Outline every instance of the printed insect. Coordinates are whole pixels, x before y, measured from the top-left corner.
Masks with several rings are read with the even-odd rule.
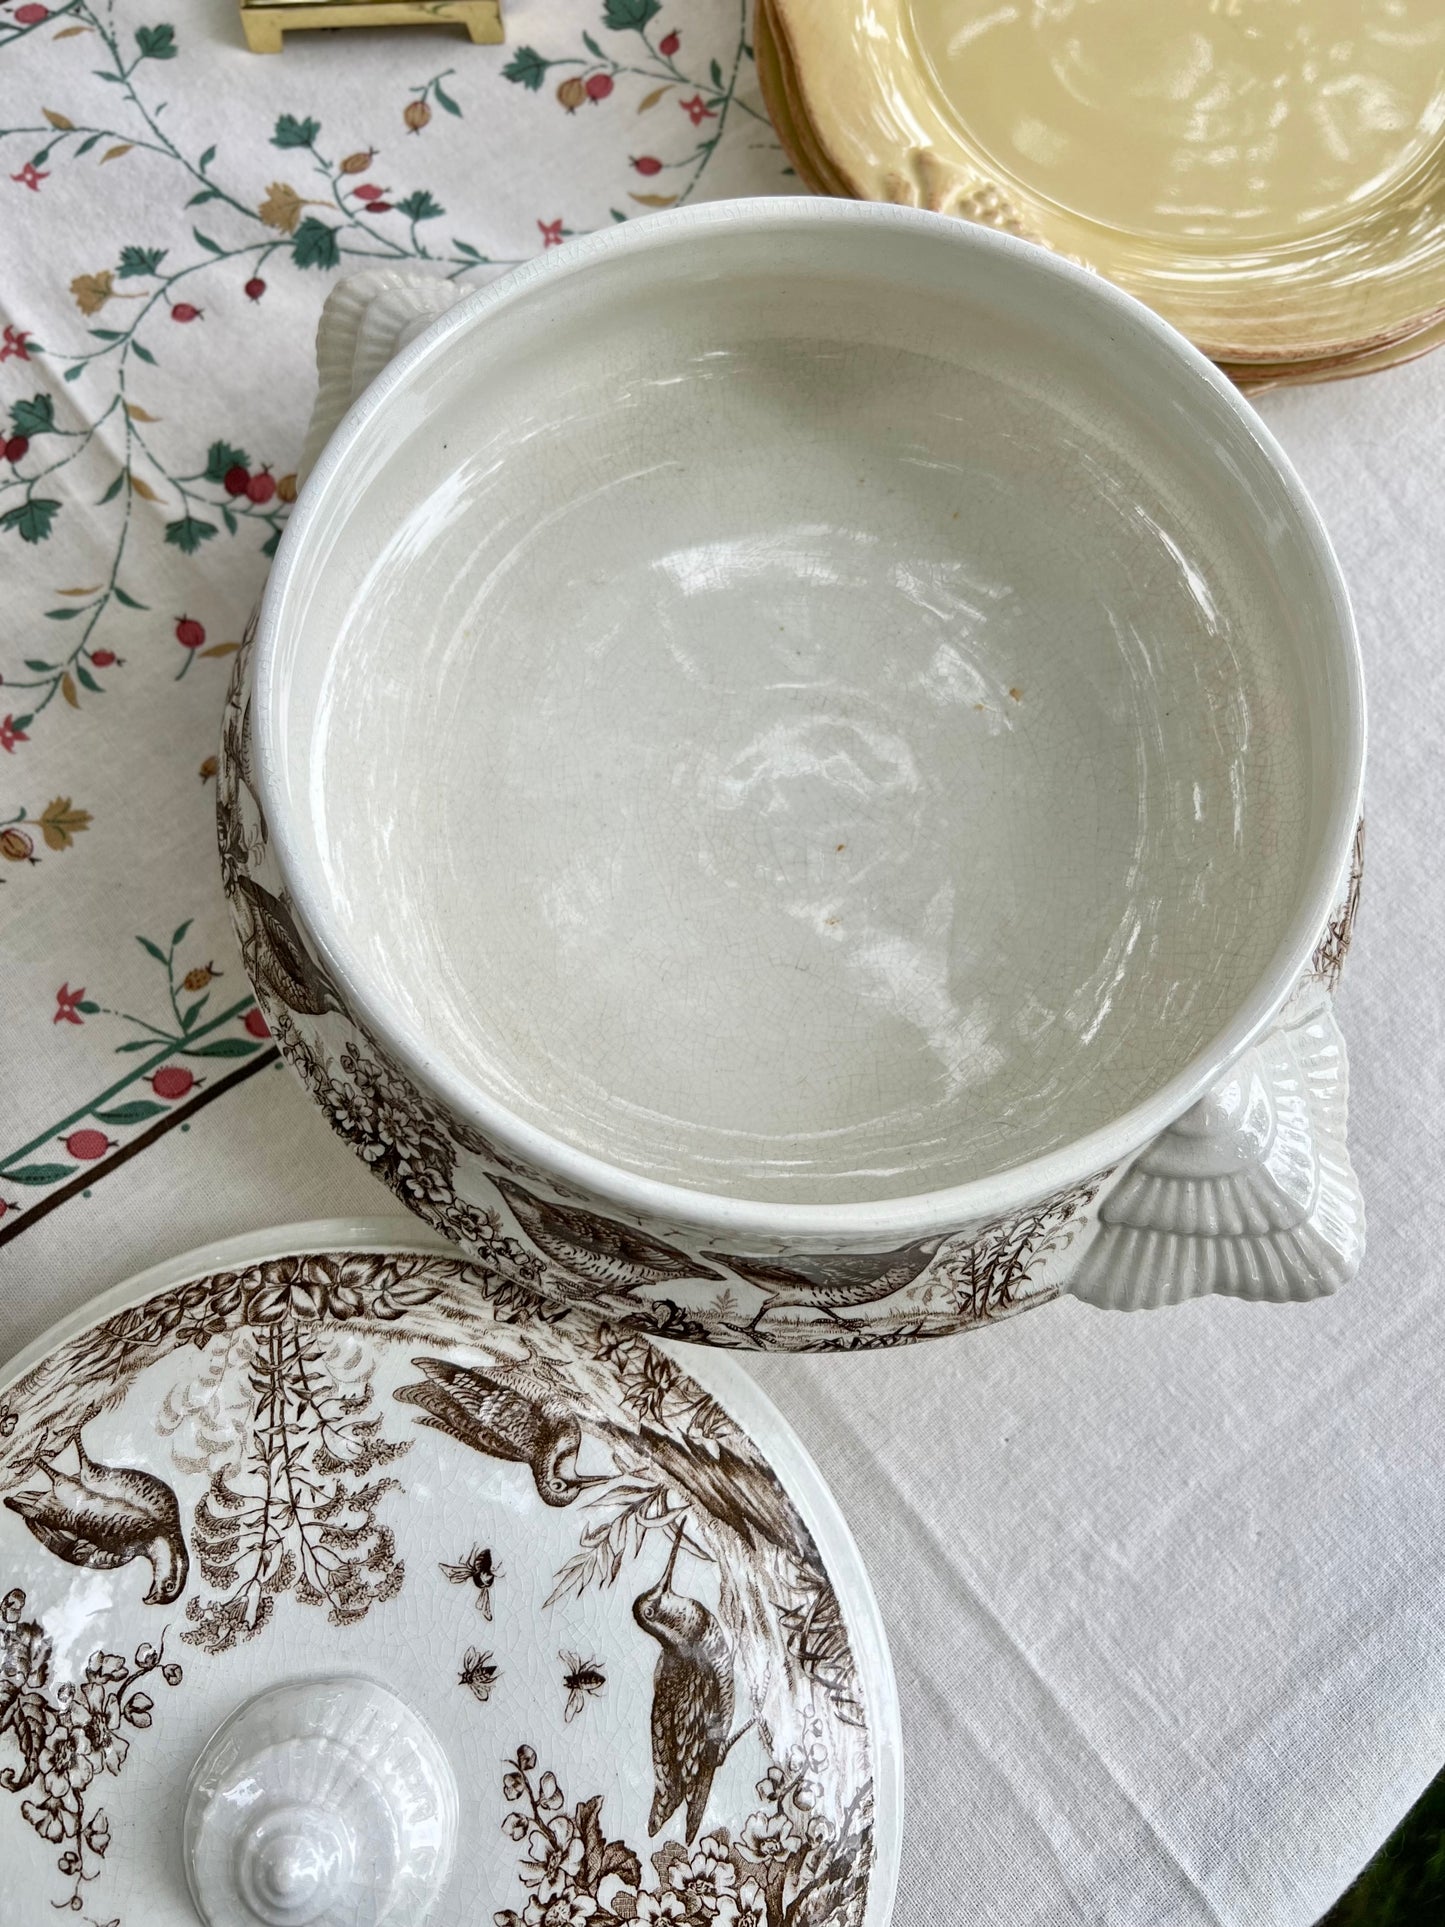
[[[452,1584],[462,1585],[470,1582],[476,1589],[476,1607],[489,1622],[493,1618],[492,1590],[495,1579],[505,1576],[503,1569],[494,1564],[491,1549],[474,1546],[464,1562],[455,1564],[440,1561],[439,1568]]]
[[[493,1687],[500,1674],[500,1670],[493,1662],[491,1651],[481,1652],[474,1648],[469,1648],[464,1655],[462,1669],[459,1675],[459,1683],[467,1687],[479,1702],[484,1703],[489,1699]]]
[[[568,1724],[582,1711],[585,1698],[599,1696],[606,1684],[606,1676],[597,1660],[593,1659],[584,1660],[574,1653],[559,1653],[565,1669],[563,1684],[568,1694],[563,1718]]]

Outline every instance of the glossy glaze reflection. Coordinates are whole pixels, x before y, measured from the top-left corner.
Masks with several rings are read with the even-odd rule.
[[[1337,223],[1359,204],[1416,166],[1445,128],[1445,13],[1435,0],[1087,0],[980,7],[977,0],[907,0],[915,45],[944,98],[955,103],[983,146],[1010,174],[1074,213],[1136,233],[1236,242],[1287,239]]]
[[[1150,304],[1222,364],[1300,361],[1380,350],[1433,324],[1445,310],[1445,12],[1432,0],[952,0],[772,0],[769,101],[784,101],[785,137],[817,189],[925,207],[1003,226],[1089,264]]]
[[[823,282],[800,284],[784,309],[761,283],[659,288],[640,331],[623,291],[547,352],[496,342],[484,384],[398,450],[399,468],[432,478],[397,525],[394,489],[362,502],[339,537],[325,619],[335,634],[304,749],[316,841],[334,895],[383,993],[478,1087],[573,1144],[624,1167],[729,1196],[799,1202],[891,1197],[963,1182],[1066,1144],[1140,1102],[1209,1045],[1285,936],[1310,835],[1314,716],[1267,550],[1212,459],[1180,452],[1166,427],[1120,396],[1105,415],[1067,372],[1029,378],[1017,326],[922,303],[905,326]]]

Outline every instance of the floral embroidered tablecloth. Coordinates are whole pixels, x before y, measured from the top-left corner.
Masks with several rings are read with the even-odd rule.
[[[0,1246],[17,1239],[272,1060],[264,1024],[248,993],[218,892],[211,846],[215,733],[229,662],[296,492],[295,467],[314,385],[312,342],[321,298],[335,276],[366,264],[420,260],[471,285],[587,229],[707,195],[786,191],[794,185],[758,98],[746,7],[733,0],[663,7],[660,0],[605,0],[517,8],[506,47],[478,49],[446,30],[293,35],[279,60],[247,54],[231,8],[12,0],[0,10],[0,202],[5,207],[0,356],[0,915],[6,934],[5,1098],[0,1108]]]
[[[214,1238],[301,1219],[395,1211],[276,1057],[242,976],[218,882],[212,776],[224,682],[287,509],[315,382],[311,338],[335,276],[366,262],[422,259],[473,284],[580,231],[682,199],[796,189],[760,108],[742,0],[507,0],[507,45],[480,49],[445,30],[294,34],[279,58],[247,54],[229,0],[0,0],[0,1356],[129,1274]],[[1445,694],[1445,354],[1381,377],[1263,398],[1262,408],[1321,504],[1360,612],[1371,698],[1370,857],[1357,939],[1338,1008],[1351,1051],[1351,1135],[1372,1222],[1364,1273],[1339,1299],[1283,1309],[1215,1301],[1127,1319],[1064,1303],[976,1335],[868,1358],[759,1359],[754,1370],[816,1455],[856,1531],[889,1627],[903,1704],[909,1791],[898,1927],[1311,1927],[1445,1758],[1445,1479],[1445,1303],[1438,1288],[1445,1208],[1439,1184],[1445,903],[1434,883],[1445,803],[1437,721]]]

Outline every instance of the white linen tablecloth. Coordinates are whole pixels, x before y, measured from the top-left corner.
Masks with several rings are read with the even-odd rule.
[[[294,468],[313,388],[310,339],[333,272],[422,249],[474,282],[489,273],[466,250],[508,260],[666,196],[778,191],[792,186],[759,107],[737,1],[534,0],[508,8],[508,47],[484,50],[428,33],[293,37],[279,61],[246,55],[230,11],[71,3],[28,25],[0,12],[1,411],[48,395],[20,457],[0,460],[0,834],[12,818],[41,861],[8,861],[0,894],[0,1356],[100,1289],[193,1244],[274,1223],[395,1210],[256,1034],[217,882],[208,780],[227,661],[201,652],[235,638],[260,584],[280,494],[228,492],[227,469],[282,478]],[[1310,1927],[1445,1761],[1445,1368],[1441,839],[1445,824],[1445,355],[1376,378],[1265,397],[1260,405],[1320,502],[1356,598],[1370,685],[1369,845],[1362,919],[1339,1007],[1352,1052],[1352,1142],[1371,1218],[1364,1273],[1338,1300],[1278,1309],[1214,1301],[1128,1318],[1065,1303],[954,1341],[874,1357],[757,1360],[754,1371],[814,1452],[859,1537],[889,1627],[903,1701],[909,1787],[899,1926]],[[114,1085],[151,1058],[123,1043],[203,1036],[226,1050],[165,1059],[206,1081]],[[613,81],[570,114],[556,89],[591,72]]]

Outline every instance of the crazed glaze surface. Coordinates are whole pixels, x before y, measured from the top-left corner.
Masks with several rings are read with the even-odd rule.
[[[560,1313],[524,1287],[387,1224],[298,1226],[197,1252],[110,1294],[8,1366],[0,1391],[0,1846],[6,1927],[71,1913],[114,1927],[195,1927],[184,1860],[212,1927],[496,1922],[670,1920],[667,1894],[732,1927],[886,1927],[902,1828],[897,1709],[882,1623],[845,1524],[802,1448],[743,1374],[704,1354],[695,1377],[637,1333]]]
[[[1034,238],[1087,259],[1167,315],[1219,360],[1306,357],[1411,332],[1445,308],[1445,16],[1432,0],[1180,0],[863,0],[841,13],[826,0],[775,0],[772,27],[782,29],[773,68],[793,98],[788,118],[807,171],[824,190],[919,202],[974,216],[970,200],[1000,194]]]

